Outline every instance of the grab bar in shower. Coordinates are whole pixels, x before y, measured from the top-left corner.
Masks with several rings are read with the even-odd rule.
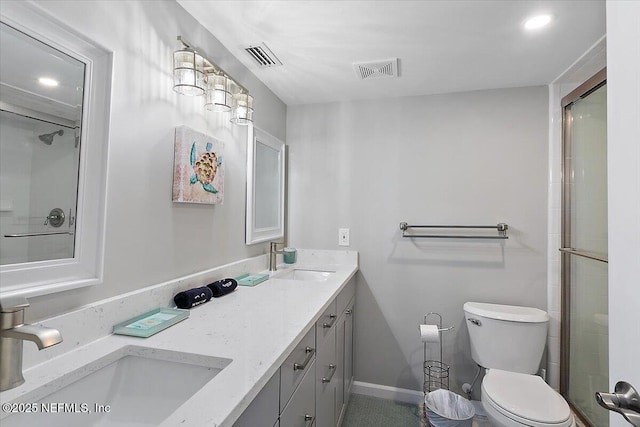
[[[410,225],[405,222],[400,222],[400,230],[402,230],[402,237],[415,238],[447,238],[478,239],[508,239],[506,233],[508,229],[508,225],[505,223],[499,223],[493,226],[478,226],[456,225]],[[499,236],[475,235],[442,234],[411,234],[406,231],[411,228],[445,229],[496,229]]]
[[[74,235],[74,231],[63,231],[61,232],[50,232],[28,233],[24,233],[10,234],[4,235],[4,237],[9,238],[30,237],[39,236],[60,235]]]

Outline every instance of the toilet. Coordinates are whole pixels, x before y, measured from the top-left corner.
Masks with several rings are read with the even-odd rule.
[[[546,312],[535,308],[473,302],[466,302],[463,307],[470,338],[472,359],[480,366],[486,369],[481,389],[481,401],[490,422],[496,427],[575,427],[576,425],[567,402],[540,377],[536,375],[545,347],[549,317]]]

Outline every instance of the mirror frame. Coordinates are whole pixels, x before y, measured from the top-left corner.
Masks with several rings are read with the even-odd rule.
[[[284,142],[264,131],[254,126],[250,126],[248,134],[247,167],[246,217],[245,215],[246,227],[246,238],[245,243],[249,245],[276,239],[284,237],[285,188],[286,170],[286,146]],[[279,153],[280,188],[280,214],[277,227],[259,228],[255,228],[255,175],[256,147],[259,142],[275,150]]]
[[[107,170],[109,117],[111,94],[112,66],[112,53],[91,41],[55,18],[34,3],[22,2],[6,2],[0,11],[0,19],[8,25],[85,63],[85,91],[81,129],[80,160],[77,205],[76,240],[73,258],[5,265],[0,267],[0,296],[20,295],[26,297],[38,296],[101,283],[103,278],[103,269]]]

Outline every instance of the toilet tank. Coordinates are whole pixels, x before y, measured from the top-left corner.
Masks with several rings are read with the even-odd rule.
[[[546,312],[535,308],[473,302],[466,302],[463,307],[470,339],[472,359],[482,367],[528,374],[537,373],[545,347],[549,317]]]

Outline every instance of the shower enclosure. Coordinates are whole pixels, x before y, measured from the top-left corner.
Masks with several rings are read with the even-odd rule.
[[[0,193],[1,197],[0,216],[0,265],[56,259],[74,258],[74,238],[79,152],[75,142],[75,132],[73,128],[63,128],[59,125],[5,111],[0,111]]]
[[[608,269],[607,256],[608,246],[607,211],[607,150],[606,69],[601,71],[562,100],[564,112],[563,149],[563,174],[562,273],[563,304],[562,308],[561,359],[561,392],[581,418],[592,426],[608,427],[608,412],[601,409],[594,399],[595,391],[608,390]]]

